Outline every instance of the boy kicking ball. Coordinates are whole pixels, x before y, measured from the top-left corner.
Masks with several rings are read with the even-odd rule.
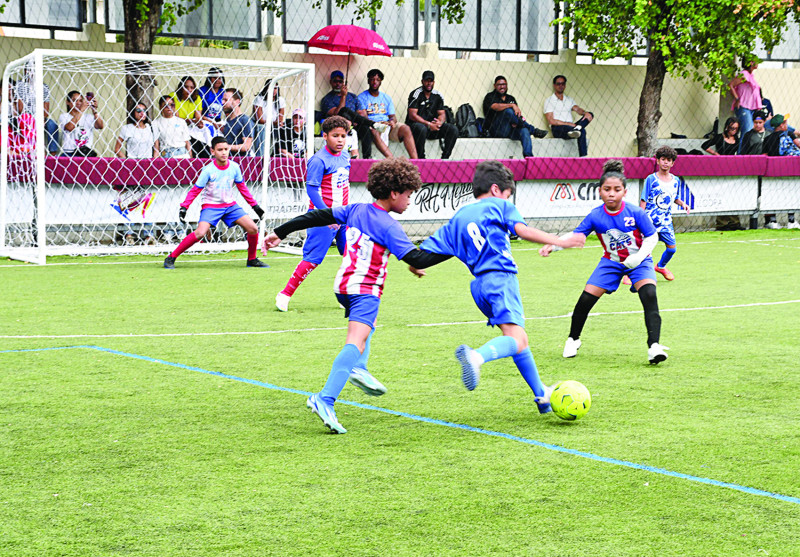
[[[191,188],[184,201],[180,204],[179,219],[184,224],[188,207],[202,193],[202,209],[196,230],[185,237],[177,247],[164,261],[164,268],[174,269],[176,259],[185,251],[205,236],[211,227],[215,227],[221,219],[229,227],[235,224],[243,228],[247,235],[248,248],[247,267],[269,267],[256,257],[258,242],[258,229],[255,223],[235,201],[234,186],[261,219],[265,212],[259,207],[246,185],[239,164],[229,160],[229,145],[223,137],[214,137],[210,143],[214,160],[202,169],[196,184]]]

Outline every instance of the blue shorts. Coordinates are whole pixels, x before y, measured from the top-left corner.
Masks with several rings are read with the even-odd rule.
[[[525,322],[517,274],[508,272],[496,271],[490,271],[474,278],[470,285],[470,289],[475,303],[488,320],[487,324],[493,326],[501,324],[514,324],[524,327]]]
[[[672,223],[670,223],[657,228],[659,240],[669,246],[673,246],[676,245],[676,242],[674,230]]]
[[[333,230],[327,226],[308,228],[306,240],[303,246],[303,260],[311,263],[318,264],[322,263],[335,237],[337,248],[340,254],[343,255],[346,243],[345,226],[339,226],[338,230]]]
[[[623,275],[628,275],[633,285],[644,279],[652,279],[655,283],[656,275],[653,266],[652,258],[648,256],[643,262],[633,269],[629,269],[624,265],[606,258],[602,258],[586,283],[601,288],[611,293],[615,292],[618,288]]]
[[[354,295],[337,293],[336,297],[339,302],[345,309],[345,317],[352,321],[354,321],[368,325],[374,329],[380,304],[380,298],[376,296],[367,294],[360,294]]]
[[[221,219],[229,229],[239,218],[247,215],[245,211],[236,204],[232,206],[221,208],[205,208],[201,210],[199,222],[207,222],[214,228],[217,224]]]

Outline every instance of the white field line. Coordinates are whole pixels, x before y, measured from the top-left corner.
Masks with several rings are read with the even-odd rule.
[[[166,333],[118,334],[86,334],[64,335],[0,335],[0,339],[69,339],[92,338],[132,338],[179,337],[232,336],[254,335],[291,334],[306,332],[346,330],[347,327],[327,327],[323,328],[310,328],[263,331],[211,332]],[[781,305],[800,303],[799,299],[782,301],[716,306],[709,306],[690,308],[674,308],[660,309],[661,312],[707,311],[712,310]],[[413,324],[407,324],[406,327],[429,327],[480,324],[484,324],[485,320],[478,321],[465,321]],[[630,311],[606,312],[593,312],[588,315],[592,316],[622,315],[631,314],[641,314],[641,310],[632,310]],[[525,318],[529,321],[561,319],[571,317],[572,312],[561,315],[533,317]]]

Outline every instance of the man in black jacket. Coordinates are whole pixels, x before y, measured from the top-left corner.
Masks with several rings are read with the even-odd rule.
[[[410,126],[416,147],[418,158],[425,159],[425,139],[443,139],[442,159],[449,159],[458,137],[458,131],[455,125],[446,122],[444,106],[445,102],[441,93],[434,89],[435,76],[433,71],[427,70],[422,73],[422,85],[409,94],[406,124]]]

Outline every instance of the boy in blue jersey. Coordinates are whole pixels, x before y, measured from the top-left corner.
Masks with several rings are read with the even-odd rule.
[[[219,136],[212,139],[211,147],[214,160],[202,169],[196,184],[189,191],[179,210],[179,220],[184,224],[188,208],[197,197],[202,194],[202,208],[197,228],[194,232],[187,235],[173,252],[165,258],[163,266],[173,270],[176,258],[206,235],[211,227],[215,227],[221,219],[229,228],[235,224],[245,229],[248,244],[247,267],[269,267],[255,256],[258,246],[258,229],[256,224],[235,201],[235,188],[261,219],[265,213],[256,202],[246,185],[239,164],[229,160],[229,145],[224,138]]]
[[[463,262],[474,276],[470,289],[475,303],[488,319],[488,325],[500,327],[502,334],[475,350],[466,345],[458,346],[456,356],[462,367],[462,380],[468,391],[477,388],[482,363],[511,356],[519,371],[533,392],[540,414],[552,411],[549,404],[550,389],[542,384],[528,342],[517,274],[517,266],[510,252],[509,234],[514,234],[528,241],[545,244],[550,243],[565,248],[584,246],[585,238],[577,235],[562,239],[526,225],[518,210],[508,199],[514,193],[515,183],[511,171],[498,161],[484,161],[477,165],[473,181],[473,193],[478,201],[459,209],[449,222],[422,243],[420,249],[434,253],[456,257]]]
[[[418,276],[425,274],[419,270],[449,258],[415,249],[399,223],[390,216],[390,212],[403,213],[408,207],[411,194],[422,186],[418,169],[406,160],[393,158],[375,163],[369,170],[367,188],[375,199],[374,203],[359,203],[310,211],[289,221],[278,227],[264,239],[263,250],[275,248],[289,233],[307,228],[337,225],[347,229],[346,238],[347,247],[334,284],[334,291],[339,302],[345,309],[345,317],[349,318],[346,343],[334,361],[326,383],[322,390],[307,399],[307,407],[316,414],[333,433],[346,433],[346,429],[339,423],[334,410],[334,404],[348,380],[369,395],[376,396],[386,393],[386,388],[365,370],[385,279],[390,254],[410,265]]]
[[[658,167],[658,171],[647,177],[641,194],[640,207],[646,211],[657,229],[659,240],[665,243],[666,248],[654,270],[663,275],[666,280],[670,281],[674,280],[674,274],[665,267],[676,252],[676,243],[674,230],[672,222],[672,207],[673,203],[684,209],[686,213],[690,213],[689,205],[682,200],[678,198],[679,178],[671,174],[671,169],[677,158],[677,153],[672,147],[662,146],[656,152],[655,156]]]
[[[349,199],[350,154],[344,151],[349,127],[347,120],[340,116],[332,116],[324,120],[322,127],[325,144],[307,163],[306,190],[310,200],[309,210],[331,208],[348,205]],[[324,259],[334,239],[341,255],[345,245],[345,229],[337,224],[326,226],[310,228],[303,246],[303,256],[283,290],[276,295],[275,304],[279,311],[286,312],[291,297],[306,278]]]
[[[656,293],[656,276],[650,255],[658,240],[657,231],[649,216],[639,207],[626,204],[623,199],[627,191],[623,163],[617,160],[609,160],[604,165],[599,188],[600,196],[604,204],[592,210],[573,232],[564,236],[579,235],[584,237],[591,232],[596,233],[604,249],[604,254],[588,281],[573,311],[569,336],[565,344],[563,354],[565,358],[575,357],[581,345],[580,335],[590,311],[603,294],[616,291],[623,276],[629,275],[642,303],[647,331],[648,357],[651,364],[657,364],[667,359],[666,348],[659,343],[661,322]],[[561,248],[547,244],[538,251],[543,257]]]

